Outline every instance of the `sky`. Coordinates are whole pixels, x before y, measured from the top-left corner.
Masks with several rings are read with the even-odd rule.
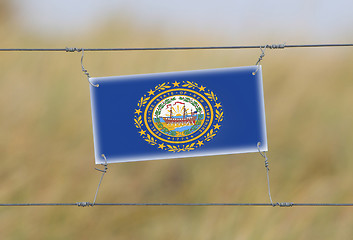
[[[232,0],[182,0],[176,1],[154,0],[119,0],[115,1],[109,0],[87,0],[83,1],[73,0],[11,0],[14,7],[18,24],[25,29],[43,34],[77,34],[100,26],[110,19],[117,18],[121,16],[131,18],[134,24],[144,29],[158,28],[170,38],[174,38],[182,32],[204,33],[224,37],[230,40],[242,42],[251,39],[255,42],[260,42],[263,37],[275,39],[279,42],[290,42],[294,39],[305,39],[314,43],[333,42],[352,42],[353,13],[353,0],[302,0],[290,1],[270,0],[266,1],[250,0],[246,1]]]

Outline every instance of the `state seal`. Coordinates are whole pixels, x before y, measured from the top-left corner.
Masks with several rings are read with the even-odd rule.
[[[214,92],[195,82],[187,81],[176,81],[172,83],[166,82],[158,85],[151,89],[144,95],[138,101],[134,116],[134,122],[139,134],[143,140],[161,150],[172,152],[182,152],[194,150],[204,145],[215,137],[219,130],[224,117],[221,103]]]

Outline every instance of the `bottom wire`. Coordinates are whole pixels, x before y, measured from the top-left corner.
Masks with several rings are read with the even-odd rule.
[[[248,206],[277,207],[306,207],[304,206],[311,207],[327,206],[336,207],[342,207],[353,206],[353,203],[294,203],[290,202],[274,203],[273,204],[269,203],[100,203],[80,202],[75,203],[4,203],[0,204],[0,207],[13,207],[45,206],[80,206],[78,207],[95,206],[191,206],[235,206]]]

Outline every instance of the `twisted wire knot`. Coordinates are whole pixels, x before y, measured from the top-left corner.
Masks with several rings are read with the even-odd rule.
[[[285,47],[285,43],[281,44],[278,44],[266,45],[266,48],[273,49],[284,49]]]
[[[89,202],[78,202],[75,204],[79,207],[82,207],[93,206],[93,204]]]
[[[80,52],[84,49],[80,48],[74,48],[76,47],[72,48],[66,47],[65,50],[67,52]]]
[[[83,66],[82,64],[82,69],[83,73],[87,76],[88,80],[90,78],[90,74],[88,72]]]
[[[265,167],[268,171],[270,170],[269,167],[269,162],[267,156],[265,152],[261,152],[260,147],[261,143],[259,142],[258,141],[257,147],[260,154],[264,159],[265,157]]]
[[[291,207],[295,204],[292,202],[276,202],[278,203],[273,203],[272,206],[275,207],[277,206],[282,207]]]
[[[269,163],[267,157],[265,160],[265,167],[269,170],[270,170],[269,167]]]
[[[262,53],[260,55],[258,60],[255,65],[258,65],[262,60],[265,55],[265,50],[267,46],[266,45],[263,51],[261,48]]]

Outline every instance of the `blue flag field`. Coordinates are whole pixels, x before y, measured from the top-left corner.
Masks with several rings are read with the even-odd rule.
[[[257,70],[257,66],[163,73],[108,77],[90,78],[92,84],[99,84],[99,87],[90,86],[95,157],[96,164],[105,163],[102,154],[106,156],[108,163],[191,157],[252,152],[258,151],[257,145],[259,141],[261,151],[267,151],[267,144],[264,99],[261,66],[255,75],[253,73]]]

